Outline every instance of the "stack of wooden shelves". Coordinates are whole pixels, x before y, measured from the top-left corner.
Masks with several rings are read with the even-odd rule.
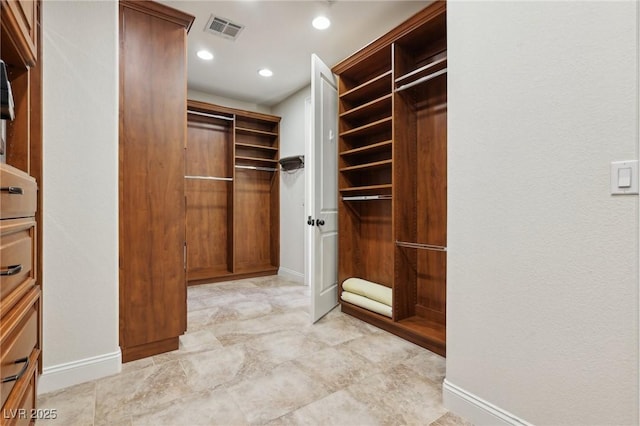
[[[188,178],[199,177],[198,182],[187,182],[187,269],[189,284],[196,284],[256,276],[277,274],[279,264],[279,127],[280,117],[241,110],[190,100],[186,167]]]
[[[340,201],[339,206],[339,282],[354,276],[392,288],[392,317],[388,318],[343,300],[342,310],[443,355],[446,351],[446,207],[447,145],[446,124],[447,110],[446,3],[437,1],[392,31],[334,67],[333,71],[339,76],[339,129],[340,133],[339,164]]]

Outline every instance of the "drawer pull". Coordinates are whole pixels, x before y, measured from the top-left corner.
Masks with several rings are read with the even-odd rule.
[[[15,364],[25,363],[24,364],[22,368],[18,373],[18,374],[2,378],[1,383],[3,383],[15,381],[19,380],[24,374],[28,368],[29,366],[29,357],[25,357],[14,361],[14,365]]]
[[[8,192],[10,194],[19,195],[23,195],[24,193],[23,189],[19,187],[10,186],[8,187],[2,187],[1,186],[0,191],[4,192]]]
[[[17,264],[19,265],[12,265],[7,268],[8,269],[0,270],[0,276],[11,276],[20,273],[22,269],[22,264]]]

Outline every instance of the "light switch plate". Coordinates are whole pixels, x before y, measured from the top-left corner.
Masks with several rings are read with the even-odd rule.
[[[630,160],[626,161],[611,162],[611,176],[610,180],[611,190],[611,194],[624,195],[629,195],[638,194],[638,185],[639,181],[638,174],[638,160]],[[629,183],[629,169],[630,171],[630,186]]]

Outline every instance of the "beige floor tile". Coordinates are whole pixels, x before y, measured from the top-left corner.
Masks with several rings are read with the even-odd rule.
[[[315,352],[306,357],[299,358],[294,361],[300,368],[316,380],[322,382],[333,392],[351,385],[357,383],[367,377],[377,374],[381,371],[378,366],[360,355],[344,347],[330,347],[321,351]]]
[[[178,361],[173,361],[149,367],[127,374],[110,377],[96,382],[96,419],[103,421],[107,419],[115,419],[147,412],[154,407],[178,399],[191,391],[186,382],[186,376]]]
[[[444,415],[447,411],[442,405],[440,389],[433,382],[417,377],[414,371],[403,365],[399,365],[390,369],[366,379],[357,384],[350,386],[346,390],[353,398],[367,405],[372,414],[384,424],[427,425]]]
[[[264,375],[255,376],[228,387],[228,391],[242,410],[250,423],[264,423],[279,417],[325,396],[330,393],[326,387],[306,374],[297,366],[289,362],[280,365]]]
[[[94,418],[96,382],[89,382],[39,396],[37,403],[38,409],[47,410],[55,410],[55,419],[52,418],[38,421],[38,424],[44,424],[53,426],[62,425],[93,425]]]
[[[122,364],[122,368],[120,374],[125,374],[133,372],[137,370],[149,367],[154,365],[152,357],[143,358],[138,360],[128,362]]]
[[[441,384],[445,374],[445,359],[346,314],[337,307],[312,326],[308,313],[309,288],[283,278],[273,276],[188,287],[188,332],[180,338],[180,350],[124,364],[122,373],[39,397],[39,408],[57,408],[58,421],[37,422],[41,424],[132,426],[137,425],[234,425],[257,424],[284,425],[399,425],[470,426],[465,420],[445,411],[441,403]]]
[[[474,426],[470,422],[450,412],[448,412],[442,416],[436,421],[429,426]]]
[[[220,324],[216,324],[211,328],[218,339],[224,346],[246,342],[259,336],[281,331],[292,330],[302,331],[310,326],[310,321],[308,315],[303,312],[297,311],[282,313],[277,313],[247,320],[231,321]]]
[[[222,348],[222,345],[210,330],[203,329],[198,331],[189,332],[179,337],[180,345],[178,350],[173,351],[154,356],[152,357],[154,364],[159,365],[163,363],[175,360],[180,359],[190,354]]]
[[[189,395],[173,402],[157,407],[151,412],[133,417],[132,426],[175,426],[182,425],[197,426],[201,425],[205,426],[225,425],[242,426],[247,424],[243,413],[225,389],[205,391]]]
[[[94,426],[132,426],[132,420],[131,416],[126,416],[121,418],[109,417],[96,419]],[[42,425],[45,426],[47,425]]]
[[[347,391],[341,390],[272,421],[267,424],[270,426],[295,426],[302,425],[315,426],[319,425],[326,426],[343,426],[348,425],[371,426],[383,424],[373,414],[369,409],[367,404],[361,402],[352,397]]]
[[[411,343],[389,333],[378,333],[366,335],[343,344],[348,348],[358,353],[373,362],[382,365],[383,368],[398,364],[409,358],[416,355],[425,349]]]
[[[240,344],[212,351],[195,354],[184,358],[180,361],[187,377],[187,383],[194,390],[212,389],[221,385],[233,382],[237,382],[247,377],[266,373],[274,368],[276,364],[270,362],[259,355],[256,350],[251,347]]]
[[[327,345],[316,339],[311,334],[290,330],[282,331],[259,336],[247,343],[253,349],[259,352],[260,358],[275,364],[279,364],[300,357],[304,358],[308,355],[325,349]]]
[[[427,350],[422,350],[416,355],[409,358],[402,362],[402,364],[410,368],[419,376],[435,383],[441,388],[443,382],[445,377],[446,363],[445,358]]]
[[[318,339],[329,345],[338,345],[363,336],[367,332],[354,325],[344,318],[343,313],[339,316],[326,316],[312,326],[309,332]]]

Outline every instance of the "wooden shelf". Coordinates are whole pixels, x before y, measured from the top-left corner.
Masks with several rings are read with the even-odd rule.
[[[364,155],[391,150],[392,146],[392,140],[388,140],[382,142],[376,143],[345,151],[341,152],[340,155],[345,157],[348,156]]]
[[[390,69],[384,73],[373,78],[349,90],[340,95],[340,99],[345,101],[350,102],[367,97],[367,95],[371,96],[371,94],[384,94],[391,93],[392,71]]]
[[[343,172],[364,171],[362,170],[374,169],[384,167],[390,167],[392,163],[392,160],[385,160],[373,162],[352,166],[341,168],[340,171]]]
[[[339,191],[342,193],[347,193],[368,192],[384,190],[389,190],[392,188],[392,184],[381,184],[379,185],[374,185],[355,187],[341,188]]]
[[[342,137],[350,137],[363,136],[379,132],[387,126],[391,131],[392,117],[388,117],[383,119],[343,132],[339,135]]]
[[[351,120],[378,114],[382,115],[385,111],[391,114],[392,102],[392,94],[390,93],[378,98],[357,107],[351,109],[340,114],[340,117],[344,119]]]
[[[239,156],[235,156],[236,160],[254,161],[259,162],[274,164],[274,165],[278,163],[278,160],[269,159],[263,158],[253,157]]]
[[[235,129],[237,133],[241,134],[254,135],[266,136],[273,137],[277,137],[278,133],[276,132],[266,131],[248,128],[240,127],[236,127]]]
[[[236,142],[235,145],[237,147],[251,149],[256,149],[270,151],[277,152],[279,148],[270,146],[254,144],[240,143]]]

